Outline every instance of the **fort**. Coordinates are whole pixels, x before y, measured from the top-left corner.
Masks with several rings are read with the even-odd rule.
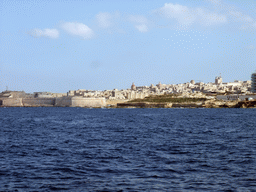
[[[47,93],[47,95],[40,94],[36,93],[33,96],[29,94],[25,94],[24,92],[14,91],[5,91],[0,94],[0,105],[6,107],[59,107],[94,107],[92,108],[102,107],[106,106],[106,99],[104,98],[88,98],[73,96],[65,96],[53,97],[51,94]]]

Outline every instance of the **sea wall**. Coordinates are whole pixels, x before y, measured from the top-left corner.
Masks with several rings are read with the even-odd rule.
[[[72,105],[72,97],[57,97],[55,101],[55,106],[58,107],[71,107]]]
[[[32,107],[43,106],[47,107],[45,106],[54,106],[55,104],[55,98],[24,98],[23,100],[22,98],[23,106],[28,107]]]
[[[2,106],[8,106],[17,107],[21,107],[23,106],[22,99],[23,98],[4,98],[6,99],[1,99]]]
[[[70,106],[75,107],[102,107],[106,106],[106,99],[104,98],[90,98],[76,97],[72,97],[72,105]]]
[[[0,104],[1,106],[10,107],[40,107],[38,106],[47,107],[96,107],[105,107],[106,105],[106,99],[104,98],[94,98],[74,97],[58,97],[56,98],[0,98]]]

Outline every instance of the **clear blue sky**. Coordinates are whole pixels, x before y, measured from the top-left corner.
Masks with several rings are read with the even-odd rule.
[[[256,0],[250,0],[196,0],[172,0],[168,1],[164,0],[128,0],[122,1],[112,0],[89,0],[85,1],[75,0],[0,0],[0,91],[4,91],[7,85],[9,90],[23,90],[27,92],[45,91],[65,93],[70,90],[85,89],[93,90],[129,89],[133,81],[137,86],[161,83],[168,84],[184,83],[193,80],[206,82],[213,82],[215,77],[221,73],[224,82],[230,82],[236,80],[250,80],[250,75],[256,68],[256,35]]]

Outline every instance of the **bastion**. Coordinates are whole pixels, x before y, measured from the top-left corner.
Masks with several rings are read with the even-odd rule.
[[[106,99],[104,98],[92,98],[74,97],[59,97],[61,98],[56,98],[55,102],[55,106],[58,107],[105,107],[106,105]]]
[[[106,105],[106,99],[104,98],[94,98],[74,97],[57,97],[55,98],[0,98],[0,106],[5,107],[91,107],[95,108],[100,107],[105,107]]]

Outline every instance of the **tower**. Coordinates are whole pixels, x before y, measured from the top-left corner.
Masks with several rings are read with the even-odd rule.
[[[221,75],[216,77],[215,78],[215,84],[218,85],[222,84],[222,79]]]
[[[131,90],[136,90],[136,85],[135,87],[134,83],[132,83]]]

